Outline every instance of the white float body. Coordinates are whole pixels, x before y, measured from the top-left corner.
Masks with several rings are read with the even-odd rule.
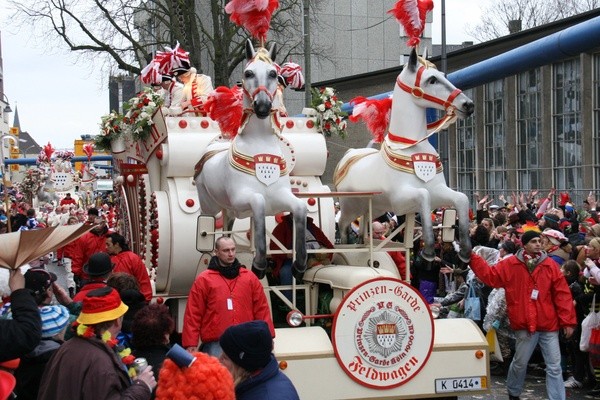
[[[176,318],[177,330],[181,330],[187,295],[196,276],[207,267],[210,255],[196,250],[197,221],[200,213],[196,189],[193,183],[194,168],[206,146],[221,135],[217,123],[206,117],[164,117],[158,112],[152,134],[145,142],[127,142],[125,152],[113,154],[115,168],[122,176],[115,187],[121,192],[123,216],[127,213],[126,223],[122,228],[134,251],[143,256],[154,282],[155,298],[167,302]],[[338,364],[332,343],[324,329],[314,326],[276,329],[274,353],[279,361],[288,365],[283,371],[291,378],[302,399],[310,400],[353,399],[408,399],[486,393],[490,389],[475,391],[458,390],[450,393],[436,393],[435,379],[481,377],[489,387],[489,369],[487,341],[473,322],[465,319],[436,320],[432,354],[427,363],[415,378],[393,389],[379,390],[364,386],[349,377]],[[335,245],[344,251],[334,255],[333,264],[310,269],[304,274],[307,309],[316,314],[319,289],[323,284],[334,291],[330,306],[333,312],[348,292],[361,283],[377,277],[400,278],[393,260],[385,251],[367,252],[353,252],[354,246]],[[293,117],[282,119],[283,135],[293,152],[295,160],[290,176],[293,191],[301,193],[330,193],[329,187],[322,184],[320,177],[325,169],[328,155],[325,138],[312,127],[315,119]],[[334,198],[305,196],[309,215],[333,243],[335,235]],[[246,233],[250,226],[250,219],[235,220],[233,235],[238,246],[238,257],[242,264],[250,265],[253,256],[251,244]],[[275,217],[267,217],[267,229],[270,233],[275,226]],[[407,215],[407,226],[411,231],[414,224],[414,215]],[[156,224],[158,233],[156,244],[152,243],[152,228]],[[268,281],[262,279],[268,296]]]

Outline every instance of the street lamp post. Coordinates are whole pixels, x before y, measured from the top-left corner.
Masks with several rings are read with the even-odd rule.
[[[12,140],[12,145],[17,145],[17,140],[14,136],[7,134],[2,134],[0,137],[0,171],[2,172],[2,176],[4,188],[4,195],[5,211],[7,218],[7,222],[8,232],[12,231],[11,227],[10,212],[10,204],[8,192],[8,188],[10,184],[10,181],[7,177],[6,170],[4,149],[5,147],[5,141],[9,142],[9,147]]]
[[[28,147],[21,151],[19,152],[21,153],[23,158],[25,158],[27,155],[29,150],[38,146],[37,144],[35,144],[28,146]]]

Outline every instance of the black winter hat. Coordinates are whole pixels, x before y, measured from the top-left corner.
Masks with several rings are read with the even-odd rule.
[[[514,254],[517,252],[517,247],[513,241],[505,241],[500,247],[506,251],[507,253]]]
[[[99,252],[92,255],[89,259],[88,263],[83,266],[83,271],[91,277],[99,277],[107,275],[111,272],[113,268],[113,264],[108,254],[104,252]]]
[[[541,236],[538,232],[531,230],[528,231],[526,231],[521,237],[521,242],[524,247],[531,239],[538,238]]]
[[[36,296],[47,290],[57,279],[56,274],[52,273],[40,268],[31,268],[26,272],[24,276],[25,280],[25,288],[28,289]]]
[[[250,372],[253,372],[265,367],[270,362],[273,345],[273,340],[268,326],[266,322],[261,320],[256,320],[232,326],[226,329],[219,341],[224,353],[230,358],[232,362]]]

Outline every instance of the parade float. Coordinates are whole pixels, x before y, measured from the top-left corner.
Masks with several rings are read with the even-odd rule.
[[[196,276],[207,268],[217,236],[228,234],[236,240],[238,259],[262,278],[266,272],[269,255],[286,253],[294,257],[295,279],[291,286],[279,286],[265,277],[261,280],[273,309],[283,306],[289,310],[287,324],[277,324],[274,352],[283,371],[292,379],[302,399],[406,399],[460,396],[469,393],[484,393],[489,390],[488,343],[473,321],[466,319],[435,320],[424,298],[407,283],[388,252],[401,250],[409,260],[415,237],[415,213],[423,210],[407,210],[405,221],[393,233],[402,239],[398,242],[365,239],[365,244],[338,244],[332,249],[306,250],[303,243],[304,214],[310,217],[333,243],[335,235],[334,197],[347,203],[360,202],[365,221],[373,220],[373,205],[384,190],[358,184],[341,192],[333,192],[320,181],[328,160],[324,132],[332,122],[340,124],[342,119],[318,110],[305,110],[305,116],[287,116],[283,110],[281,87],[277,83],[272,51],[248,46],[244,78],[241,88],[218,88],[204,100],[203,109],[176,115],[148,88],[129,102],[136,104],[126,116],[112,113],[103,118],[103,131],[96,143],[111,151],[116,174],[115,195],[120,230],[128,237],[133,251],[142,256],[153,279],[156,300],[169,305],[180,331],[188,293]],[[418,74],[433,75],[444,84],[429,86],[429,80],[419,88],[426,96],[416,101],[420,107],[427,107],[430,89],[452,116],[467,111],[469,100],[458,92],[444,93],[438,87],[454,87],[429,64]],[[271,233],[284,212],[296,214],[296,242],[290,250],[278,242],[279,250],[270,250],[266,244],[274,239]],[[325,250],[332,260],[307,268],[306,258]],[[413,162],[414,170],[438,165],[428,158]],[[219,113],[221,100],[226,99],[228,113]],[[410,78],[415,86],[413,65],[410,77],[398,76],[398,82]],[[427,179],[421,177],[420,190],[428,190]],[[282,290],[292,290],[291,300],[282,294]],[[438,179],[429,180],[440,191]],[[134,135],[131,126],[141,126]],[[345,121],[337,127],[343,133]]]
[[[22,181],[17,185],[20,193],[24,195],[26,201],[36,207],[40,207],[46,204],[58,205],[60,199],[64,197],[67,193],[71,193],[72,197],[77,200],[79,197],[76,189],[80,181],[79,175],[73,167],[72,160],[74,156],[73,152],[64,150],[56,151],[52,144],[48,143],[43,148],[36,160],[36,165],[28,168]]]

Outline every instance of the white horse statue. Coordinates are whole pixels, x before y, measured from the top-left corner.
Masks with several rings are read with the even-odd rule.
[[[51,178],[53,173],[51,165],[43,163],[38,167],[39,175],[39,185],[37,189],[36,197],[39,204],[47,203],[51,203],[55,205],[58,205],[60,199],[57,195],[54,187],[54,183]]]
[[[407,64],[397,78],[392,101],[389,128],[380,150],[370,148],[349,150],[340,161],[336,168],[334,179],[337,191],[363,191],[382,192],[373,197],[373,215],[381,215],[390,210],[400,215],[413,212],[420,213],[423,232],[424,248],[421,255],[429,261],[435,258],[433,229],[430,214],[432,210],[439,207],[454,206],[457,211],[459,223],[460,259],[469,262],[471,247],[468,233],[469,219],[469,203],[466,195],[448,188],[442,170],[442,164],[436,151],[427,139],[430,135],[427,131],[426,108],[430,107],[445,110],[447,114],[444,122],[451,122],[457,117],[463,118],[472,114],[474,107],[473,101],[454,86],[430,63],[418,56],[414,48]],[[347,242],[347,232],[351,222],[368,211],[368,200],[342,197],[340,201],[341,209],[340,228],[343,243]]]
[[[202,213],[216,216],[222,209],[228,217],[231,212],[236,218],[253,217],[255,251],[252,268],[259,279],[264,276],[267,263],[266,252],[265,216],[271,216],[284,211],[293,212],[296,230],[294,276],[298,279],[306,269],[305,229],[307,210],[304,202],[293,195],[289,178],[289,171],[280,146],[281,138],[277,120],[280,104],[276,104],[275,95],[278,87],[276,70],[273,64],[274,54],[274,46],[269,52],[262,47],[255,51],[250,40],[246,45],[247,63],[243,73],[242,85],[244,114],[240,131],[230,143],[217,142],[207,147],[197,167],[195,180]]]

